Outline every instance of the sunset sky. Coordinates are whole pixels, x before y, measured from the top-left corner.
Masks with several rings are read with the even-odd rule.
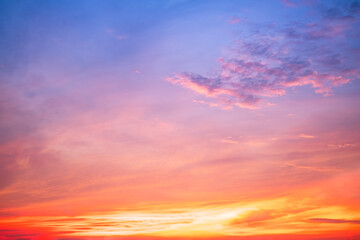
[[[360,1],[348,0],[331,1],[291,0],[78,0],[0,0],[0,240],[165,240],[169,239],[268,240],[359,240],[360,235]]]

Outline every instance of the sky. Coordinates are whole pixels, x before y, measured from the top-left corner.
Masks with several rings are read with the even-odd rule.
[[[222,1],[202,0],[77,0],[0,0],[0,240],[167,240],[203,239],[224,240],[360,240],[360,56],[360,2],[356,0],[337,1],[303,0],[226,0]]]

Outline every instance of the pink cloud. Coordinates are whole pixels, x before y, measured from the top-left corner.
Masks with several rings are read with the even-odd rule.
[[[330,95],[332,87],[342,85],[347,83],[351,80],[342,76],[337,76],[329,74],[320,74],[317,72],[306,69],[306,62],[285,62],[276,67],[271,67],[270,64],[266,64],[259,61],[250,61],[234,59],[227,60],[229,61],[222,60],[219,75],[212,78],[192,73],[182,73],[166,79],[170,82],[191,90],[206,97],[215,98],[223,105],[230,106],[236,106],[244,108],[257,108],[264,97],[272,97],[281,96],[285,94],[288,88],[300,86],[309,85],[315,88],[315,92],[325,95]]]
[[[243,20],[242,19],[238,17],[232,16],[229,22],[230,24],[234,24],[239,23]]]
[[[312,139],[316,137],[315,136],[306,134],[300,134],[299,137],[302,138]]]
[[[290,0],[282,0],[280,1],[288,7],[296,7],[296,4]]]
[[[206,76],[195,73],[182,72],[168,78],[169,82],[191,90],[205,97],[215,99],[220,106],[228,108],[236,107],[253,109],[261,107],[264,98],[271,98],[285,95],[289,89],[308,85],[313,88],[314,92],[326,96],[332,95],[333,88],[341,86],[359,78],[359,68],[352,59],[357,57],[352,50],[348,48],[349,42],[343,35],[354,33],[354,16],[337,16],[330,19],[324,17],[317,22],[307,23],[295,23],[285,28],[278,28],[273,25],[264,27],[259,26],[258,30],[239,40],[232,48],[231,57],[221,57],[217,59],[219,66],[213,76]],[[234,24],[241,20],[233,17]]]

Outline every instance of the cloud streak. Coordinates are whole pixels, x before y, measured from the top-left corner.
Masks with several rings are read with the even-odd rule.
[[[313,218],[309,219],[310,222],[323,223],[347,223],[356,224],[360,224],[360,220],[353,220],[337,219],[321,218]]]

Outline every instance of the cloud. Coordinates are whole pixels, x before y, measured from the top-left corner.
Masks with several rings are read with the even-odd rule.
[[[356,144],[344,143],[346,144],[328,144],[328,147],[335,148],[333,149],[338,149],[351,148],[356,146]]]
[[[188,73],[183,73],[167,79],[171,83],[183,86],[184,88],[188,88],[199,94],[209,97],[215,98],[224,106],[236,106],[246,108],[255,108],[255,103],[259,102],[260,98],[250,94],[245,93],[247,92],[236,91],[237,89],[226,88],[223,84],[223,80],[220,78],[209,78],[202,76],[198,74]],[[238,90],[242,90],[239,87]]]
[[[337,219],[320,218],[313,218],[309,219],[310,222],[323,223],[345,223],[360,224],[360,220],[353,220]]]
[[[83,238],[58,238],[55,240],[86,240]]]
[[[239,218],[237,218],[229,224],[233,225],[237,225],[250,224],[248,223],[254,224],[254,223],[266,221],[271,220],[276,218],[279,214],[272,210],[253,210],[255,211],[251,211],[245,215],[246,216]]]
[[[4,236],[8,237],[31,237],[39,235],[37,234],[9,234]]]
[[[244,21],[244,20],[238,17],[234,16],[232,16],[229,22],[230,24],[234,24],[239,23],[243,21]]]
[[[240,37],[232,48],[232,56],[227,58],[223,57],[217,59],[220,65],[213,75],[209,76],[188,72],[179,73],[167,78],[167,81],[191,90],[207,98],[212,98],[224,108],[240,107],[253,109],[261,107],[264,98],[271,98],[285,95],[290,89],[307,85],[314,89],[315,93],[327,96],[332,95],[332,89],[350,82],[360,77],[359,68],[355,63],[360,60],[354,51],[355,46],[353,41],[348,36],[359,39],[356,28],[357,15],[349,15],[351,11],[347,10],[349,14],[339,13],[333,18],[328,18],[329,13],[319,12],[317,16],[319,20],[315,21],[287,23],[282,26],[253,24],[247,24],[249,32]]]
[[[107,29],[106,31],[109,35],[118,40],[122,40],[130,38],[129,37],[128,35],[124,35],[118,34],[116,33],[115,29]]]
[[[312,135],[303,134],[300,134],[299,137],[301,138],[312,139],[316,137]]]
[[[282,0],[280,1],[288,7],[296,7],[296,4],[290,0]]]
[[[221,139],[222,144],[223,143],[236,144],[240,143],[238,141],[230,139]]]
[[[296,163],[288,162],[290,163],[285,163],[286,166],[290,166],[294,168],[296,168],[302,170],[310,171],[321,172],[334,172],[338,171],[337,169],[333,168],[322,167],[312,166],[303,166],[295,164]]]

